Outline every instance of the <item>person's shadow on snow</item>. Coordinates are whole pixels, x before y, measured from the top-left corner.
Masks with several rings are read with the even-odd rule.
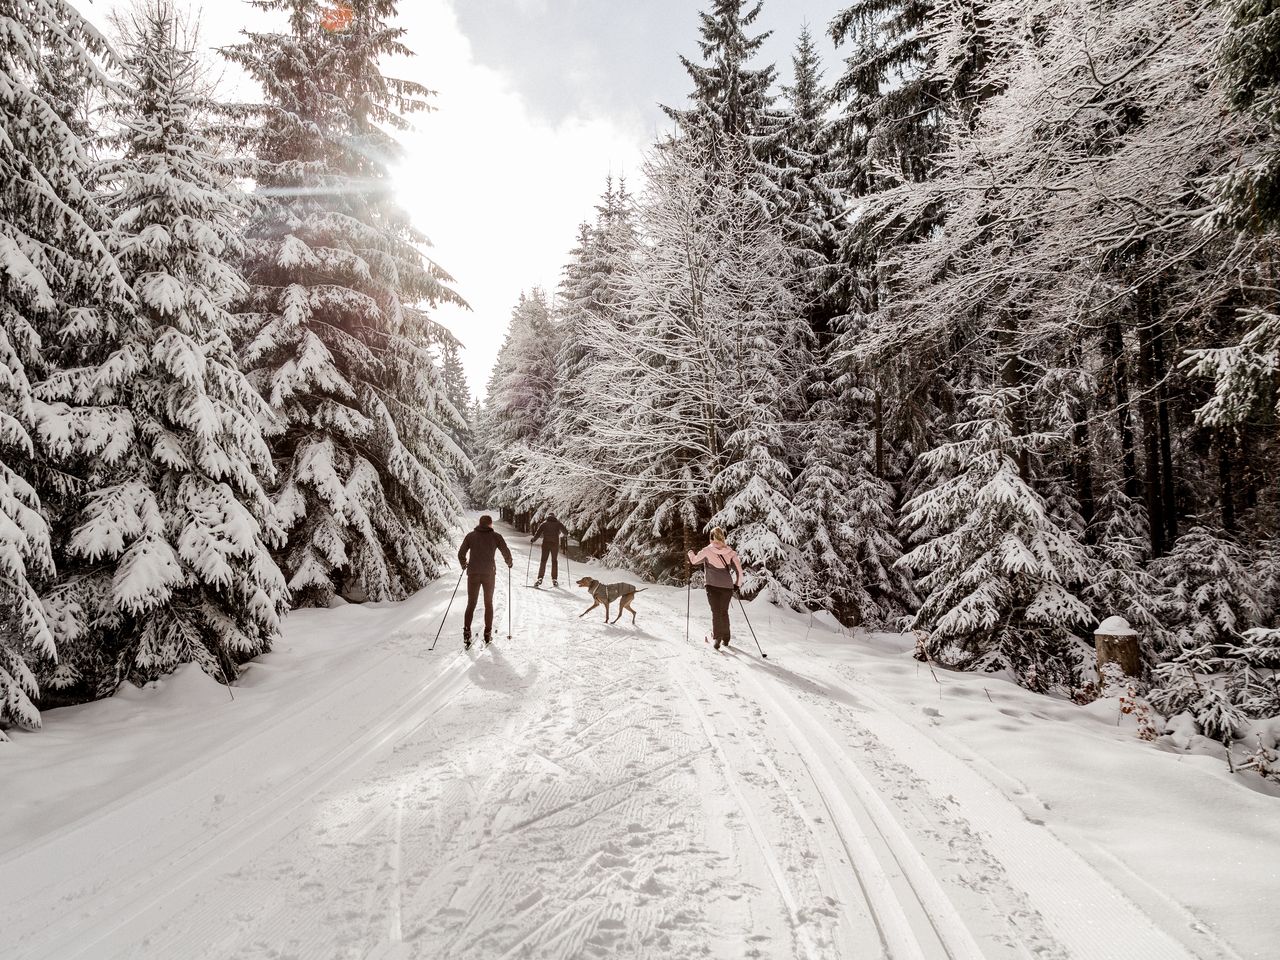
[[[750,656],[742,658],[746,667],[775,678],[800,692],[828,699],[858,710],[868,710],[867,704],[852,691],[835,687],[814,678],[795,673],[784,666],[771,660],[762,660]]]
[[[537,679],[538,669],[536,662],[531,661],[526,672],[521,674],[502,653],[499,647],[494,644],[485,649],[480,649],[467,672],[468,679],[483,689],[493,690],[511,694],[532,684]]]

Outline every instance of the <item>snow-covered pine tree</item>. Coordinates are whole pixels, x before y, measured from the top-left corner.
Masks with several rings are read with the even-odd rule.
[[[863,425],[844,414],[839,392],[824,379],[811,381],[809,407],[796,434],[801,455],[793,502],[794,522],[802,547],[796,579],[807,584],[811,601],[828,609],[842,621],[873,626],[887,623],[915,600],[909,575],[896,563],[904,553],[896,533],[895,493],[891,485],[874,474],[873,438]]]
[[[874,335],[887,321],[900,319],[887,286],[895,276],[886,266],[896,249],[929,227],[929,223],[896,224],[891,236],[877,235],[877,224],[866,216],[866,199],[896,184],[925,179],[937,144],[945,103],[941,80],[933,75],[937,51],[926,27],[936,5],[930,0],[858,0],[837,13],[827,30],[836,47],[849,50],[829,95],[835,110],[826,123],[823,186],[836,193],[840,205],[830,218],[828,264],[813,275],[820,300],[814,310],[830,312],[831,341],[824,349],[827,387],[858,439],[852,441],[861,454],[857,474],[845,474],[852,484],[856,475],[860,501],[879,521],[865,548],[888,550],[883,563],[893,572],[898,502],[909,495],[914,454],[939,442],[946,433],[932,428],[935,421],[949,422],[955,405],[952,384],[965,382],[966,373],[950,361],[957,351],[911,337],[886,350]],[[900,600],[910,605],[914,594],[907,584]]]
[[[104,40],[65,0],[26,0],[0,8],[0,370],[0,583],[4,612],[0,627],[0,740],[5,726],[38,727],[36,670],[50,670],[58,655],[51,615],[39,595],[53,572],[52,543],[43,494],[60,490],[57,472],[48,470],[48,447],[37,428],[59,435],[74,425],[37,397],[34,389],[61,353],[53,345],[99,323],[98,307],[127,297],[127,288],[104,236],[107,220],[90,191],[91,158],[62,113],[55,91],[84,83],[101,90],[109,84],[101,65],[109,56]],[[40,55],[51,48],[59,51],[57,58]]]
[[[1076,685],[1072,639],[1093,625],[1092,613],[1079,596],[1090,565],[1082,544],[1051,517],[1044,499],[1022,478],[1018,459],[1045,450],[1052,437],[1017,434],[1009,410],[1016,401],[1005,388],[977,393],[970,401],[970,419],[956,425],[957,439],[925,454],[920,460],[932,481],[904,506],[904,523],[909,530],[923,531],[928,538],[905,556],[901,563],[915,573],[924,600],[914,622],[929,633],[929,653],[943,663],[1010,668],[1022,684],[1041,690],[1055,683]]]
[[[1225,5],[1229,19],[1220,49],[1223,80],[1233,106],[1255,118],[1258,127],[1240,166],[1223,180],[1228,219],[1254,229],[1273,229],[1280,224],[1280,152],[1275,143],[1280,130],[1280,31],[1276,25],[1276,10],[1272,0],[1230,0]]]
[[[441,373],[444,397],[448,400],[449,408],[442,413],[454,422],[448,427],[450,435],[468,463],[473,463],[476,454],[473,427],[469,419],[472,408],[472,399],[461,357],[462,346],[452,338],[445,338],[441,350]],[[467,490],[470,480],[470,473],[459,470],[455,481],[460,500],[468,500]],[[459,415],[455,420],[450,415],[454,413]]]
[[[559,353],[559,334],[547,294],[536,286],[529,294],[520,293],[494,374],[489,415],[493,423],[490,439],[497,444],[493,456],[494,495],[489,503],[512,513],[532,513],[539,508],[539,467],[530,462],[530,453],[542,444],[552,413],[552,398],[556,396],[557,360]]]
[[[791,478],[784,459],[783,425],[800,410],[799,373],[808,362],[809,337],[791,285],[794,260],[777,227],[741,187],[746,158],[710,160],[710,147],[693,138],[674,141],[653,158],[646,169],[648,188],[638,201],[635,223],[642,242],[619,258],[616,274],[626,332],[619,337],[611,320],[602,321],[598,333],[610,347],[590,369],[583,399],[589,423],[571,457],[558,458],[555,468],[610,484],[628,511],[615,542],[615,556],[658,577],[684,575],[683,550],[701,542],[709,525],[724,524],[749,567],[747,590],[801,603],[786,575],[797,536],[791,526]]]
[[[946,102],[942,79],[933,69],[938,54],[935,37],[929,28],[937,3],[933,0],[856,0],[831,19],[829,33],[836,46],[850,45],[843,72],[832,89],[841,106],[837,129],[858,181],[852,191],[861,194],[873,189],[878,178],[923,180],[939,137],[940,113]]]
[[[278,556],[296,602],[325,604],[335,593],[354,598],[400,599],[432,578],[445,563],[441,540],[461,511],[451,483],[466,459],[448,432],[454,425],[434,354],[435,343],[448,337],[416,307],[459,300],[446,273],[422,254],[425,240],[394,201],[388,167],[400,152],[394,133],[408,125],[407,115],[425,109],[429,91],[415,83],[385,77],[379,65],[384,57],[408,54],[400,29],[389,24],[397,8],[394,0],[346,0],[351,16],[341,29],[325,29],[317,0],[250,0],[255,7],[289,14],[285,32],[253,33],[225,54],[262,85],[268,103],[242,112],[259,120],[252,137],[259,208],[249,227],[244,270],[252,286],[247,308],[257,319],[258,331],[242,351],[253,381],[284,423],[271,444],[281,482],[274,494],[289,540]]]
[[[1092,568],[1084,594],[1099,621],[1114,615],[1122,616],[1137,630],[1143,641],[1147,656],[1154,659],[1166,645],[1165,627],[1159,608],[1160,584],[1148,569],[1149,543],[1143,506],[1125,496],[1121,483],[1112,482],[1098,503],[1093,520],[1086,531]]]
[[[1178,539],[1169,553],[1155,561],[1150,570],[1160,583],[1159,610],[1171,633],[1168,659],[1156,668],[1156,688],[1151,695],[1152,704],[1167,714],[1189,712],[1206,735],[1217,740],[1231,740],[1246,718],[1265,704],[1273,711],[1280,706],[1280,691],[1273,673],[1280,664],[1280,651],[1275,631],[1259,630],[1246,637],[1245,632],[1259,626],[1260,612],[1257,594],[1248,574],[1249,558],[1245,550],[1223,531],[1197,526]]]
[[[787,121],[783,112],[774,108],[776,68],[773,64],[752,65],[771,33],[751,34],[762,7],[762,0],[712,0],[708,9],[699,13],[700,63],[682,55],[679,59],[693,83],[689,107],[662,107],[677,124],[677,138],[699,140],[707,163],[722,171],[733,170],[741,187],[768,216],[776,216],[783,202],[787,160],[783,146]]]
[[[593,368],[605,358],[616,340],[627,335],[616,270],[637,244],[632,222],[631,198],[623,180],[609,179],[592,224],[583,224],[563,276],[557,300],[559,352],[557,363],[556,388],[542,450],[562,461],[576,457],[581,436],[592,428],[586,394],[593,382]],[[540,473],[539,496],[554,507],[561,518],[589,550],[602,554],[621,523],[619,505],[610,485],[592,470],[576,470],[571,473],[552,467]],[[607,463],[593,466],[607,470]]]
[[[477,502],[500,509],[510,520],[538,509],[542,491],[541,467],[531,461],[532,454],[544,441],[555,393],[559,347],[558,330],[545,291],[536,288],[522,295],[512,313],[511,321],[488,385],[483,424],[482,498]]]
[[[68,405],[92,395],[103,416],[84,424],[83,491],[77,494],[58,585],[46,603],[57,615],[63,662],[50,683],[96,697],[109,693],[124,676],[150,678],[192,661],[218,679],[230,678],[236,664],[270,649],[286,606],[285,584],[267,546],[280,532],[260,477],[273,473],[262,425],[271,421],[270,410],[238,369],[232,337],[236,324],[228,308],[246,294],[236,267],[245,202],[205,128],[210,106],[194,39],[168,0],[150,0],[121,21],[127,84],[115,105],[121,156],[102,168],[103,204],[112,216],[120,266],[137,300],[86,335],[82,343],[86,363],[55,372],[40,387],[46,401]],[[76,444],[68,436],[61,452],[72,457]]]
[[[682,55],[679,60],[694,83],[690,106],[685,108],[663,107],[664,111],[676,121],[682,135],[706,139],[704,146],[714,151],[714,144],[729,139],[752,137],[760,132],[775,97],[771,90],[777,70],[773,65],[752,68],[751,63],[769,36],[769,31],[752,36],[749,32],[760,14],[763,0],[712,0],[709,9],[699,13],[701,63]]]
[[[843,285],[833,272],[837,251],[836,222],[843,214],[843,199],[835,187],[843,179],[835,168],[840,164],[827,114],[832,94],[824,87],[819,52],[807,25],[801,32],[793,58],[793,83],[782,87],[784,99],[783,132],[780,143],[781,191],[777,202],[786,240],[797,252],[801,299],[820,348],[828,346],[836,319],[846,311],[846,305],[838,294]]]

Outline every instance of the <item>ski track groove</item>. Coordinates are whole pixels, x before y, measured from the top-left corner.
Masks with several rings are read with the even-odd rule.
[[[814,786],[827,817],[826,821],[845,854],[844,869],[830,866],[827,843],[831,838],[823,835],[813,817],[800,801],[768,751],[762,749],[747,725],[734,715],[730,699],[741,699],[739,694],[723,694],[699,678],[698,683],[708,698],[719,701],[720,711],[733,722],[743,740],[762,765],[808,831],[827,868],[827,877],[817,876],[819,887],[826,891],[827,898],[838,905],[838,921],[852,927],[853,914],[866,914],[871,930],[850,931],[850,940],[843,946],[852,953],[864,949],[872,937],[883,954],[894,957],[916,956],[918,951],[909,932],[899,938],[898,948],[890,951],[890,939],[884,928],[886,918],[868,907],[874,902],[862,877],[867,865],[860,864],[839,826],[839,821],[827,797],[813,780]],[[709,668],[699,664],[689,673],[696,678]],[[723,684],[730,679],[723,673],[716,678]],[[844,875],[847,871],[856,881],[851,884]]]
[[[1087,925],[1056,920],[1057,936],[1067,943],[1058,947],[1061,956],[1100,956],[1115,948],[1114,930],[1123,929],[1130,935],[1125,944],[1126,956],[1154,960],[1186,960],[1211,954],[1190,952],[1189,946],[1156,927],[1140,910],[1120,908],[1136,906],[1129,896],[1088,866],[1081,855],[1064,844],[1048,826],[1040,823],[1028,834],[1041,856],[1033,856],[1025,850],[1004,850],[1004,855],[984,867],[1006,878],[1006,888],[1023,904],[1028,897],[1016,889],[1015,882],[1039,874],[1041,863],[1049,856],[1080,880],[1048,895],[1075,904],[1074,914],[1109,917],[1105,923]],[[995,804],[966,803],[973,826],[966,825],[970,837],[996,834],[1012,826],[1021,830],[1034,821],[1026,806],[1039,802],[1024,783],[976,756],[942,731],[920,729],[916,718],[865,685],[859,685],[859,693],[896,721],[892,729],[896,743],[910,743],[912,751],[929,751],[931,768],[951,787],[967,786],[971,795],[976,781],[996,794]],[[1139,883],[1202,940],[1199,950],[1212,950],[1211,956],[1225,960],[1241,960],[1239,954],[1199,922],[1183,907],[1143,880]],[[887,780],[897,777],[903,790],[916,797],[925,796],[916,788],[920,778],[910,769],[886,759],[870,768]],[[956,819],[956,814],[937,802],[924,812],[926,817]],[[1016,816],[1012,825],[998,823],[995,811],[1006,809]],[[859,734],[866,739],[880,743],[879,734],[864,728]],[[1020,804],[1013,797],[1027,797],[1028,803]],[[886,758],[891,756],[885,747],[880,748]],[[1041,926],[1051,922],[1051,917],[1042,919]],[[967,837],[959,836],[962,847]]]
[[[718,760],[726,782],[745,820],[787,911],[793,932],[805,954],[811,960],[818,960],[818,949],[800,916],[796,897],[781,868],[773,845],[763,830],[758,816],[745,797],[740,781],[727,757],[720,737],[711,724],[706,712],[701,710],[682,680],[678,678],[677,683],[688,698],[714,754]]]
[[[444,704],[433,705],[433,699],[462,678],[454,662],[427,684],[406,704],[389,713],[385,719],[320,765],[299,771],[291,783],[277,791],[269,802],[240,816],[188,850],[176,860],[137,873],[108,892],[107,898],[118,901],[109,907],[99,901],[96,911],[52,943],[37,946],[35,956],[60,960],[82,956],[162,899],[173,899],[175,893],[239,853],[252,840],[286,824],[307,802],[352,768],[365,762],[365,751],[372,751],[412,732]],[[298,806],[290,810],[284,801],[290,800]],[[122,888],[129,889],[122,899],[118,894]]]
[[[845,854],[843,868],[832,865],[826,844],[813,817],[800,801],[786,778],[777,767],[769,753],[761,749],[749,731],[749,726],[736,716],[729,700],[742,700],[739,693],[725,694],[698,677],[719,654],[714,654],[705,648],[691,647],[690,651],[696,666],[690,671],[705,695],[703,703],[718,702],[720,709],[710,715],[724,714],[730,720],[811,837],[820,854],[826,876],[817,875],[818,884],[838,896],[825,898],[837,907],[838,923],[844,926],[849,951],[860,953],[867,948],[869,935],[881,951],[895,958],[920,955],[913,937],[908,934],[899,938],[898,949],[889,953],[882,927],[883,919],[870,911],[863,923],[872,923],[874,928],[854,933],[850,914],[862,907],[865,912],[869,897],[858,866],[858,858],[850,851],[843,833],[835,826],[839,821],[831,809],[828,799],[812,780],[827,817]],[[729,674],[721,671],[715,676],[722,686],[733,685]],[[854,886],[842,880],[842,874],[847,871],[857,879]],[[728,648],[725,653],[745,653],[740,647]],[[755,653],[746,653],[751,659],[762,661]],[[756,707],[756,721],[761,720],[762,712]],[[837,956],[846,956],[850,953],[837,951]]]
[[[801,710],[786,710],[758,678],[748,674],[746,679],[754,685],[761,698],[774,705],[774,722],[786,719],[785,733],[805,758],[805,766],[821,799],[837,825],[844,845],[860,874],[878,863],[875,879],[863,885],[871,899],[893,957],[926,957],[937,953],[924,943],[903,912],[904,898],[895,893],[891,875],[900,872],[911,894],[911,906],[917,905],[928,921],[943,955],[954,960],[983,960],[983,955],[948,897],[941,891],[917,850],[881,798],[850,763],[839,770],[853,787],[855,798],[889,852],[891,863],[884,863],[866,840],[870,833],[859,827],[854,801],[839,787],[837,776],[830,768],[830,757],[844,754],[824,728]],[[827,751],[819,752],[813,744],[824,743]],[[802,733],[796,728],[802,724],[807,729]],[[851,834],[856,845],[850,850]]]

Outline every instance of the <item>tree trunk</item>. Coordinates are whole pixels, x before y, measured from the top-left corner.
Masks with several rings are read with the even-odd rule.
[[[1178,534],[1178,515],[1176,491],[1176,480],[1172,455],[1171,406],[1168,387],[1164,347],[1165,336],[1163,320],[1155,317],[1152,330],[1152,349],[1153,371],[1156,378],[1156,396],[1157,418],[1160,434],[1160,446],[1162,489],[1161,494],[1166,542],[1170,546],[1176,541]]]
[[[1158,413],[1156,407],[1154,385],[1156,381],[1150,324],[1148,295],[1140,290],[1135,301],[1137,310],[1136,325],[1138,341],[1138,379],[1140,390],[1139,409],[1143,432],[1145,496],[1152,553],[1153,557],[1163,556],[1166,547],[1160,464],[1160,437]]]
[[[1221,518],[1224,529],[1230,532],[1234,531],[1236,526],[1234,483],[1234,469],[1229,445],[1224,431],[1219,430],[1215,439],[1215,445],[1218,453],[1217,460]]]
[[[883,397],[878,388],[875,393],[874,408],[874,434],[876,477],[881,480],[885,479],[884,447],[883,404]]]
[[[1112,382],[1124,473],[1124,491],[1127,497],[1135,501],[1139,498],[1141,489],[1138,474],[1130,398],[1127,363],[1121,326],[1118,318],[1114,316],[1107,322],[1105,329],[1104,344],[1112,370]]]
[[[1126,677],[1141,677],[1141,662],[1140,647],[1137,636],[1131,633],[1126,635],[1108,635],[1099,633],[1095,634],[1096,662],[1100,685],[1104,680],[1103,669],[1107,663],[1116,663]]]
[[[1075,476],[1077,495],[1082,519],[1087,525],[1092,522],[1095,512],[1095,495],[1091,468],[1092,456],[1091,436],[1087,419],[1078,415],[1074,430],[1075,462]]]
[[[1002,356],[1000,372],[1003,386],[1019,391],[1010,409],[1011,426],[1016,437],[1024,437],[1027,432],[1023,399],[1020,388],[1025,384],[1025,366],[1017,349],[1018,337],[1018,325],[1014,318],[1008,317],[998,329],[997,336]],[[1020,478],[1025,483],[1030,483],[1030,468],[1028,452],[1024,444],[1019,450],[1017,457]]]

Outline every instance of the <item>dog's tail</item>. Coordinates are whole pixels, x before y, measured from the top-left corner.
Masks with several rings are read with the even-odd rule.
[[[638,588],[638,589],[633,592],[635,593],[644,592],[644,591],[648,589],[649,588]]]

